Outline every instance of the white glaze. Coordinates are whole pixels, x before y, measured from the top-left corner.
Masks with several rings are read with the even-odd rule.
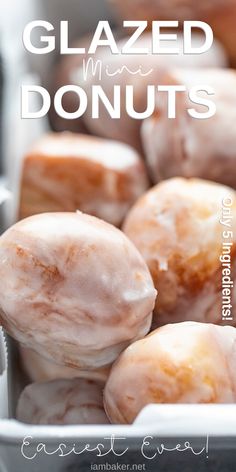
[[[121,355],[113,367],[107,382],[104,394],[105,398],[105,408],[111,421],[115,423],[132,423],[143,407],[150,403],[234,403],[236,399],[236,329],[231,327],[220,327],[209,324],[187,322],[171,325],[167,325],[158,329],[145,338],[129,346]]]
[[[127,217],[124,226],[124,230],[128,237],[132,240],[143,256],[152,274],[155,285],[159,293],[155,309],[154,325],[161,325],[173,322],[190,320],[217,323],[222,323],[222,294],[221,290],[222,268],[219,258],[223,250],[223,232],[226,228],[220,222],[222,214],[222,202],[225,197],[232,197],[232,228],[233,234],[231,256],[231,263],[232,279],[236,280],[236,255],[235,251],[236,237],[236,193],[231,188],[198,179],[191,179],[175,178],[163,182],[154,187],[141,198],[133,207]],[[236,285],[232,290],[232,316],[236,317]]]
[[[236,188],[236,135],[235,131],[236,113],[236,73],[232,70],[211,69],[198,70],[194,69],[180,70],[173,69],[167,76],[168,83],[186,85],[188,91],[194,86],[206,85],[212,87],[215,94],[208,98],[216,104],[216,115],[206,120],[194,119],[187,114],[187,109],[192,108],[202,113],[206,110],[203,106],[192,104],[187,93],[179,93],[177,99],[177,112],[175,121],[167,118],[167,106],[165,98],[158,96],[157,107],[158,113],[143,122],[141,133],[145,153],[151,176],[154,182],[179,175],[185,177],[199,177],[219,182]],[[197,95],[207,98],[204,92]]]
[[[32,384],[26,387],[20,396],[17,407],[17,420],[27,423],[44,425],[89,424],[105,424],[109,423],[103,408],[103,400],[102,393],[103,385],[102,383],[79,379],[71,380],[56,380],[49,382]]]
[[[60,364],[85,370],[109,365],[130,342],[145,335],[150,327],[156,293],[147,266],[137,250],[123,233],[111,225],[93,217],[79,213],[57,213],[37,215],[18,222],[0,237],[0,306],[1,322],[9,333],[21,343],[42,355]]]

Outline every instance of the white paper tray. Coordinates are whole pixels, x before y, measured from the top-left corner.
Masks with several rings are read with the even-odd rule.
[[[236,406],[208,405],[150,405],[144,409],[133,426],[67,426],[63,427],[35,426],[24,425],[14,420],[1,420],[0,425],[0,453],[5,469],[0,468],[0,472],[28,472],[45,470],[50,472],[69,471],[91,471],[91,464],[106,463],[145,464],[145,470],[154,472],[189,471],[198,470],[198,472],[208,470],[224,472],[228,471],[232,472],[236,470],[230,466],[232,460],[236,461],[236,450],[235,445],[236,435],[235,428]],[[59,457],[58,446],[64,443],[63,450],[66,455],[74,446],[76,451],[83,450],[88,443],[90,450],[94,448],[95,452],[85,452],[78,456],[71,454],[66,457]],[[100,444],[104,445],[103,452],[107,452],[110,448],[112,436],[115,440],[116,444],[115,448],[116,454],[112,453],[102,458],[97,456],[98,452],[96,448]],[[38,445],[44,443],[47,453],[43,452],[36,454]],[[142,453],[142,446],[144,439],[150,442],[150,446],[144,448]],[[156,453],[156,447],[161,448],[162,443],[165,449],[162,453]],[[189,450],[178,452],[177,447],[183,449],[189,443]],[[28,441],[30,445],[22,448],[23,440]],[[156,454],[156,458],[148,461],[147,457],[151,457]],[[215,469],[208,469],[213,462]],[[166,450],[172,448],[172,452]]]

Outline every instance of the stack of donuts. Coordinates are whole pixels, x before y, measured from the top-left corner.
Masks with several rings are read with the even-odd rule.
[[[236,403],[236,99],[236,73],[231,67],[236,57],[235,28],[231,25],[236,16],[236,0],[216,0],[209,2],[145,0],[120,1],[111,0],[120,18],[133,19],[196,19],[211,22],[218,39],[206,56],[129,56],[128,61],[138,67],[141,60],[152,70],[152,77],[130,76],[125,68],[122,74],[103,82],[103,87],[108,97],[118,80],[121,88],[134,81],[138,108],[142,111],[148,80],[157,83],[160,79],[176,85],[193,86],[197,83],[206,83],[214,88],[217,113],[207,120],[195,120],[187,115],[186,109],[189,99],[187,92],[178,96],[176,120],[167,119],[166,102],[158,103],[158,110],[153,116],[142,121],[133,119],[123,112],[119,120],[112,120],[103,108],[100,120],[94,120],[88,115],[73,122],[51,117],[52,131],[39,139],[28,151],[23,160],[19,177],[18,221],[0,237],[0,324],[18,342],[21,366],[26,375],[27,384],[19,399],[16,415],[20,421],[37,424],[131,424],[147,404],[216,403]],[[81,80],[81,59],[66,58],[56,65],[52,88]],[[103,49],[95,54],[105,64],[113,63],[118,70],[128,60]],[[92,75],[84,85],[88,95],[97,78]],[[68,96],[67,109],[76,108],[75,97]],[[151,42],[147,32],[140,42]],[[223,300],[228,307],[225,313],[222,308]]]

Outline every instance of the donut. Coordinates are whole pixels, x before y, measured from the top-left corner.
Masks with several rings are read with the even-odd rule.
[[[119,230],[106,222],[80,212],[74,213],[46,213],[30,217],[20,221],[8,229],[0,238],[0,276],[2,280],[0,290],[0,322],[9,334],[26,347],[33,349],[39,354],[59,364],[83,370],[94,370],[111,364],[128,344],[138,338],[142,338],[150,329],[156,294],[149,271],[141,255],[125,235]]]
[[[17,406],[17,419],[22,422],[31,424],[44,425],[61,425],[84,424],[107,424],[109,422],[103,408],[102,383],[81,379],[61,379],[48,382],[36,383],[31,384],[26,387],[21,394]]]
[[[231,188],[218,184],[198,179],[173,178],[162,182],[154,187],[137,202],[128,214],[123,227],[125,233],[137,247],[144,258],[152,275],[155,287],[159,290],[154,313],[153,327],[159,326],[170,323],[189,321],[207,322],[221,324],[226,317],[231,318],[230,324],[236,316],[236,288],[235,284],[236,276],[236,193]],[[231,280],[232,285],[229,294],[225,289],[227,284],[223,283],[225,275]],[[229,296],[229,302],[223,304],[223,295]],[[229,258],[228,269],[223,263]],[[232,305],[228,314],[226,305]]]
[[[82,65],[74,75],[75,80],[72,84],[81,86],[86,92],[88,99],[88,108],[83,118],[86,126],[91,133],[99,136],[124,142],[134,147],[140,152],[142,152],[142,148],[140,136],[140,130],[141,120],[132,118],[127,114],[126,107],[126,85],[134,86],[134,110],[139,113],[145,111],[147,107],[147,87],[150,85],[157,85],[162,82],[162,77],[165,72],[174,67],[223,67],[227,66],[228,62],[225,52],[221,45],[216,41],[210,50],[204,54],[196,55],[189,55],[183,54],[182,48],[183,38],[180,32],[179,34],[177,44],[180,50],[179,54],[156,55],[151,53],[147,54],[113,54],[107,49],[98,49],[96,54],[89,58],[97,66],[94,73],[92,73],[91,61],[88,67],[88,73],[86,77],[84,74],[84,69]],[[114,101],[114,86],[120,86],[121,104],[121,119],[115,119],[111,118],[102,102],[99,107],[100,115],[100,119],[93,119],[91,110],[93,101],[92,91],[94,86],[100,85],[105,93],[112,105]],[[152,49],[152,36],[149,32],[141,36],[134,46],[134,48],[147,48],[150,52]],[[197,34],[193,36],[193,45],[202,44],[202,36]],[[127,42],[127,38],[117,41],[117,46],[120,52]],[[162,41],[163,47],[169,46],[169,41]]]
[[[186,85],[187,91],[177,94],[176,107],[176,119],[172,120],[168,119],[166,100],[158,98],[157,112],[143,122],[141,131],[146,160],[150,170],[150,176],[154,183],[164,179],[176,176],[191,177],[197,177],[215,181],[236,188],[236,136],[233,124],[236,120],[236,72],[229,69],[205,69],[200,70],[192,69],[186,70],[174,69],[168,75],[169,84],[175,85],[179,84]],[[188,97],[188,91],[195,86],[206,84],[214,89],[214,94],[209,97],[203,92],[198,95],[211,100],[217,106],[215,115],[207,119],[196,119],[188,115],[187,108],[193,108],[201,113],[205,112],[206,107],[193,104]]]
[[[232,327],[225,327],[193,322],[185,322],[163,326],[154,331],[145,338],[134,343],[125,350],[113,366],[104,391],[104,400],[105,410],[112,423],[131,424],[143,408],[149,404],[165,404],[234,403],[236,399],[236,329]]]
[[[187,20],[199,21],[203,21],[209,24],[213,30],[214,36],[220,40],[226,49],[231,59],[232,64],[235,65],[236,61],[236,52],[235,48],[236,36],[235,21],[236,23],[236,0],[200,0],[196,2],[195,0],[170,0],[167,2],[164,0],[128,0],[124,2],[121,0],[109,0],[120,18],[126,20],[139,20],[148,21],[150,27],[152,21],[170,20],[174,21],[178,20],[180,24]]]
[[[23,161],[22,169],[19,211],[19,218],[22,219],[32,215],[45,212],[66,211],[74,212],[78,209],[84,212],[98,217],[115,225],[120,226],[128,210],[139,196],[148,188],[148,180],[145,167],[139,155],[132,148],[121,143],[95,137],[65,132],[67,133],[51,133],[40,138],[29,151]]]
[[[60,365],[48,360],[41,356],[36,352],[23,346],[19,345],[18,347],[19,351],[20,359],[21,366],[23,371],[32,383],[37,383],[46,382],[54,380],[63,379],[85,378],[85,379],[97,381],[105,383],[107,379],[109,371],[109,368],[104,368],[93,371],[94,370],[81,371],[77,369]]]

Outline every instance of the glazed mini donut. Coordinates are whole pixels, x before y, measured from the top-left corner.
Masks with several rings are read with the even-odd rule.
[[[17,419],[22,422],[26,423],[42,425],[94,424],[105,424],[109,423],[103,407],[103,397],[102,393],[103,387],[103,383],[95,382],[90,380],[78,379],[61,379],[43,383],[34,383],[27,386],[23,391],[19,399],[17,407]]]
[[[124,230],[127,236],[132,240],[143,256],[153,277],[154,284],[158,291],[158,296],[155,308],[154,327],[178,321],[196,321],[216,323],[221,323],[224,316],[222,303],[223,277],[223,264],[220,260],[226,250],[222,243],[229,244],[230,252],[227,256],[230,260],[230,276],[232,280],[236,281],[236,192],[229,188],[218,184],[196,179],[175,178],[160,183],[152,189],[138,201],[128,215],[124,225]],[[232,307],[230,317],[236,318],[236,284],[230,292]],[[224,214],[230,211],[230,229],[221,222],[224,208]],[[224,230],[231,230],[233,234],[225,235]],[[227,203],[230,198],[230,206],[224,207],[223,201]]]
[[[167,325],[154,331],[145,338],[129,346],[121,355],[113,366],[105,388],[104,397],[105,410],[112,423],[132,423],[143,408],[148,404],[205,403],[234,403],[236,399],[236,329],[232,327],[221,327],[209,324],[186,322],[172,325]]]
[[[134,149],[121,143],[84,135],[68,133],[52,133],[42,137],[39,141],[35,143],[24,158],[22,171],[19,215],[20,219],[39,213],[54,211],[74,211],[78,209],[84,212],[101,218],[115,225],[120,226],[128,210],[139,196],[148,188],[148,180],[145,167],[140,157]]]
[[[198,177],[219,182],[236,188],[236,136],[233,124],[236,120],[236,72],[229,69],[197,70],[193,69],[185,70],[178,69],[170,72],[166,80],[172,85],[180,84],[185,85],[188,91],[196,85],[205,84],[213,88],[215,94],[208,98],[216,104],[216,112],[213,117],[206,119],[196,119],[188,115],[187,110],[193,108],[198,112],[202,113],[207,109],[200,105],[196,105],[189,101],[188,92],[177,93],[176,119],[172,120],[168,119],[166,97],[158,97],[157,112],[143,122],[142,127],[142,139],[146,157],[150,170],[150,176],[155,183],[163,179],[176,176],[191,177]],[[206,93],[202,92],[202,96],[206,98]]]
[[[80,85],[86,91],[88,99],[88,106],[87,111],[84,116],[84,122],[91,133],[111,139],[122,141],[134,147],[139,151],[142,150],[140,138],[140,130],[141,120],[132,118],[127,114],[126,107],[126,85],[134,86],[134,108],[136,112],[144,112],[147,107],[147,87],[150,85],[157,85],[162,82],[162,75],[171,68],[176,67],[225,67],[228,63],[226,55],[221,45],[216,41],[210,50],[204,54],[196,55],[189,55],[183,54],[182,49],[183,37],[179,34],[177,44],[181,53],[173,55],[135,54],[113,54],[107,49],[98,49],[96,54],[92,58],[95,64],[101,64],[102,72],[102,89],[112,104],[114,101],[114,86],[120,86],[121,106],[121,119],[112,119],[108,113],[102,102],[99,107],[100,119],[93,119],[91,110],[93,101],[92,90],[93,86],[101,85],[100,72],[100,68],[97,66],[95,75],[91,73],[91,63],[88,69],[88,75],[85,80],[83,67],[80,67],[74,75],[74,85]],[[152,49],[152,35],[146,32],[136,43],[135,48],[147,48],[150,52]],[[193,36],[193,45],[202,44],[202,36],[197,34]],[[117,41],[118,50],[121,51],[128,38]],[[162,41],[163,47],[169,46],[169,42]]]
[[[71,367],[67,367],[48,360],[41,356],[37,352],[19,345],[19,350],[21,366],[24,372],[27,376],[31,382],[45,382],[53,380],[64,379],[85,378],[85,379],[97,381],[105,383],[107,379],[110,370],[108,367],[95,370],[96,371],[90,370],[84,371],[76,369]]]
[[[177,20],[181,23],[188,20],[203,21],[207,23],[212,27],[215,37],[220,39],[228,52],[232,62],[235,66],[236,56],[235,44],[236,38],[236,31],[235,27],[236,17],[236,0],[169,0],[168,2],[165,0],[128,0],[124,2],[123,0],[110,0],[119,16],[125,20],[144,20],[149,22],[151,28],[151,22],[157,20],[170,20],[175,21]]]
[[[149,271],[142,257],[133,245],[121,231],[97,218],[79,212],[75,213],[47,213],[30,217],[15,224],[0,237],[0,320],[9,334],[25,346],[54,361],[59,364],[84,370],[93,370],[111,364],[128,344],[134,340],[142,337],[149,331],[156,294]]]

